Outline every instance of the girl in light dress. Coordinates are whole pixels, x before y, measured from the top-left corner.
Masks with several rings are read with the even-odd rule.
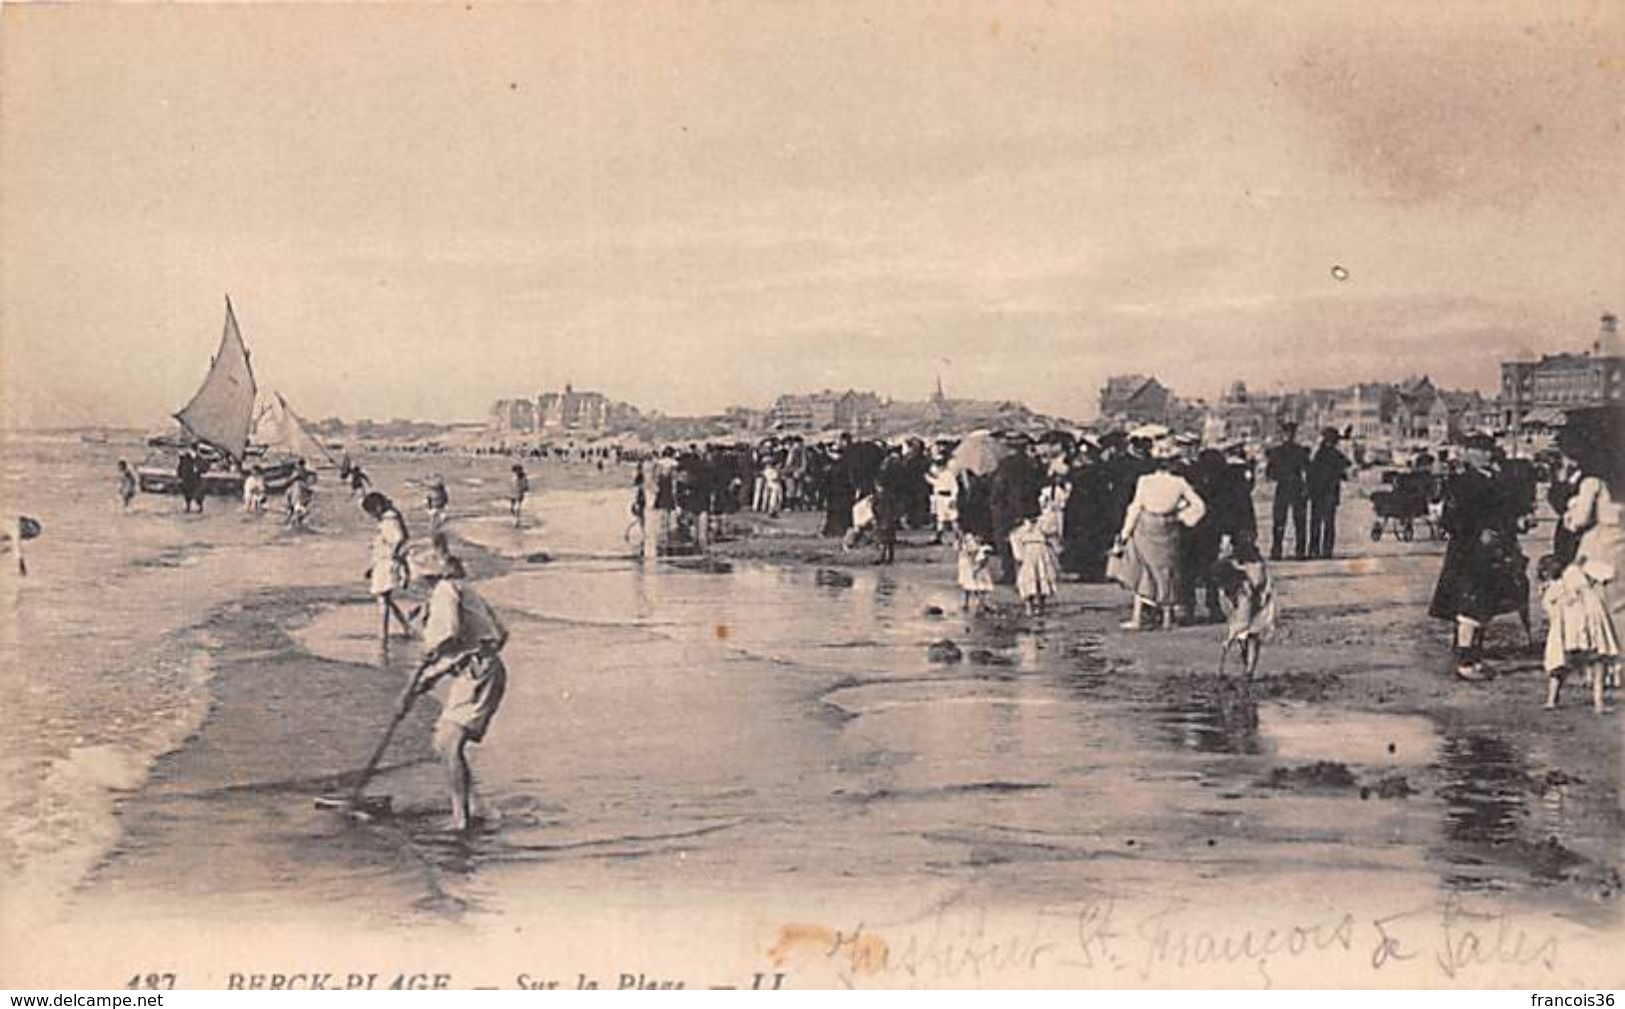
[[[1220,591],[1221,604],[1227,615],[1227,629],[1221,652],[1219,672],[1223,674],[1226,659],[1232,645],[1237,646],[1245,675],[1250,679],[1256,673],[1265,639],[1274,629],[1277,621],[1277,609],[1274,589],[1266,563],[1255,542],[1248,537],[1236,541],[1227,535],[1221,540],[1220,558],[1214,566],[1214,580]]]
[[[1041,489],[1039,496],[1040,511],[1038,521],[1040,529],[1052,539],[1052,544],[1057,550],[1064,538],[1065,520],[1065,512],[1072,490],[1070,482],[1063,475],[1055,477]]]
[[[776,454],[767,459],[760,473],[761,486],[760,503],[758,510],[774,518],[778,517],[783,507],[784,489],[778,457]]]
[[[934,529],[933,544],[941,544],[946,534],[957,528],[958,516],[959,482],[957,473],[944,460],[940,459],[932,464],[927,476],[928,483],[931,489],[931,507]]]
[[[428,514],[430,530],[437,530],[445,524],[447,507],[449,507],[449,494],[443,477],[435,475],[431,479],[425,498],[425,509]]]
[[[1548,618],[1548,632],[1543,664],[1549,678],[1545,709],[1556,709],[1562,683],[1575,673],[1591,686],[1594,711],[1606,714],[1605,689],[1617,675],[1620,652],[1619,640],[1600,582],[1587,572],[1585,565],[1579,561],[1565,566],[1557,556],[1547,555],[1539,560],[1537,571],[1542,582],[1542,603]]]
[[[1053,543],[1040,527],[1038,518],[1028,517],[1010,534],[1012,552],[1018,566],[1017,589],[1029,612],[1036,615],[1043,612],[1049,599],[1055,595],[1059,574],[1059,565]]]
[[[244,479],[243,488],[243,511],[248,513],[257,514],[264,511],[268,490],[261,466],[255,465]]]
[[[963,594],[962,608],[973,612],[982,609],[994,586],[990,565],[993,554],[991,546],[983,542],[974,534],[964,533],[960,541],[958,559],[958,582]]]
[[[286,510],[285,524],[294,529],[303,529],[309,520],[314,501],[313,475],[302,469],[295,474],[285,494]]]
[[[392,616],[399,623],[403,637],[412,637],[413,631],[409,620],[395,599],[395,593],[405,590],[409,582],[408,547],[410,536],[403,518],[393,502],[384,494],[375,491],[366,493],[361,508],[378,523],[371,547],[371,565],[366,573],[371,594],[378,600],[381,614],[381,639],[384,649],[388,647],[390,621]]]

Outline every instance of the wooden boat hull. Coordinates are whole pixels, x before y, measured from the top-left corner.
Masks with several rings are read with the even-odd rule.
[[[180,495],[180,484],[174,469],[155,466],[142,466],[137,468],[138,487],[143,493]],[[204,493],[208,496],[241,498],[245,474],[228,471],[212,471],[204,474],[202,481]],[[262,467],[269,493],[282,493],[291,484],[296,467],[290,462]]]

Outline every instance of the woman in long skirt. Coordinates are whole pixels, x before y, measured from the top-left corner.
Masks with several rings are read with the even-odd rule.
[[[1140,478],[1113,551],[1109,574],[1134,595],[1134,613],[1123,629],[1143,630],[1146,608],[1161,610],[1161,627],[1171,629],[1181,593],[1181,538],[1188,528],[1199,522],[1205,513],[1205,504],[1189,483],[1171,471],[1171,459],[1161,459],[1158,469]]]

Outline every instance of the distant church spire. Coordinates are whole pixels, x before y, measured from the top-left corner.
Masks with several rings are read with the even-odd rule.
[[[939,372],[936,377],[935,391],[933,396],[933,400],[940,403],[946,399],[940,374]]]

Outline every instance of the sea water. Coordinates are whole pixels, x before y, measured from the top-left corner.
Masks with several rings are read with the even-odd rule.
[[[47,526],[30,553],[31,576],[12,580],[6,662],[21,731],[5,753],[7,899],[77,890],[84,907],[138,897],[142,915],[275,921],[295,911],[414,926],[454,919],[497,920],[567,894],[628,901],[779,895],[911,900],[917,908],[953,898],[1031,903],[1085,896],[1104,883],[1138,893],[1205,893],[1225,900],[1339,877],[1360,888],[1415,895],[1454,878],[1452,822],[1477,810],[1475,795],[1452,791],[1454,742],[1423,718],[1383,721],[1224,691],[1168,691],[1155,643],[1107,642],[1119,599],[1104,586],[1082,608],[1034,622],[960,615],[951,564],[908,571],[635,560],[624,490],[543,491],[517,530],[501,507],[501,474],[458,470],[450,531],[480,560],[474,584],[511,626],[509,694],[475,760],[482,825],[471,837],[448,833],[442,775],[426,745],[432,705],[405,725],[371,789],[394,798],[397,817],[364,827],[313,810],[310,798],[362,764],[416,655],[410,644],[379,654],[376,610],[361,581],[370,527],[343,493],[324,492],[316,532],[296,534],[212,500],[205,518],[180,516],[175,499],[143,497],[133,515],[119,513],[112,474],[117,448],[38,439],[7,455],[7,497]],[[1273,767],[1321,759],[1346,760],[1363,783],[1404,772],[1424,789],[1405,801],[1367,802],[1356,789],[1284,791],[1267,785]],[[377,474],[423,535],[405,465]],[[1565,815],[1507,807],[1513,829],[1571,829]],[[962,664],[933,665],[926,646],[945,636],[966,646]],[[1346,729],[1373,738],[1359,751],[1314,749]],[[1410,577],[1395,583],[1386,619],[1415,607]],[[1461,879],[1540,883],[1492,868]]]
[[[154,759],[180,745],[200,725],[209,705],[210,635],[198,625],[211,610],[266,583],[317,584],[335,576],[335,557],[308,548],[313,537],[285,529],[278,514],[244,515],[236,501],[211,497],[203,514],[183,514],[177,497],[139,494],[127,511],[118,500],[117,460],[140,463],[145,449],[136,443],[87,444],[74,435],[8,435],[0,479],[0,496],[8,513],[28,515],[43,523],[43,535],[25,545],[28,574],[19,576],[11,556],[5,557],[0,647],[10,730],[0,756],[0,780],[5,783],[0,865],[6,875],[0,890],[13,905],[47,906],[59,900],[117,839],[113,800],[140,787]]]

